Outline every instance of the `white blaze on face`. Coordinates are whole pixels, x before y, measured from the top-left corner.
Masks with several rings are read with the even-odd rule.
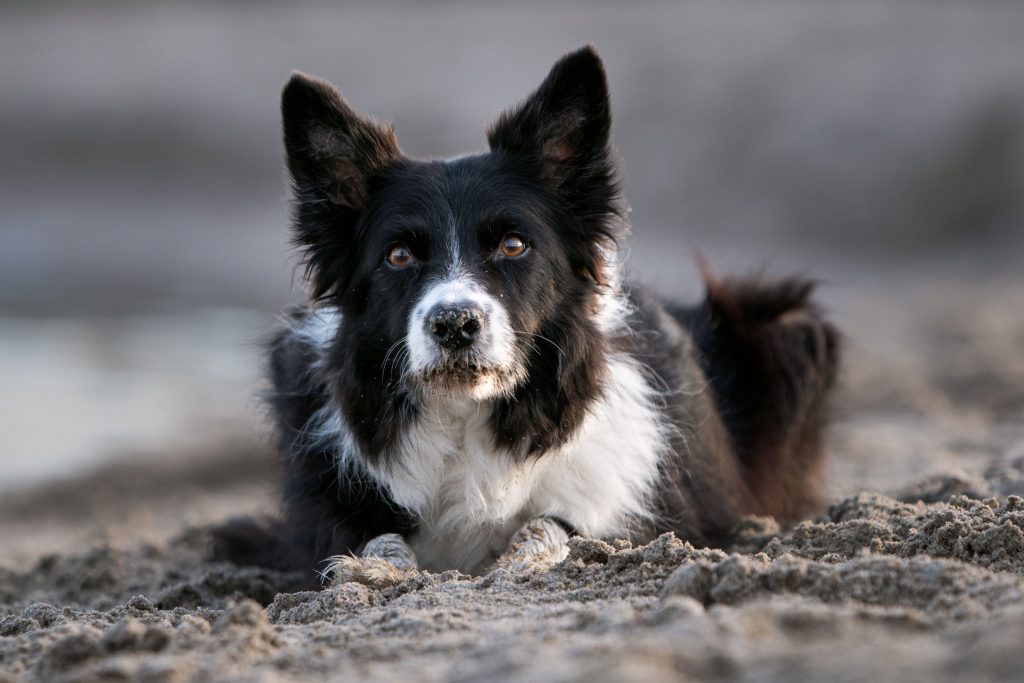
[[[470,348],[458,352],[461,357],[484,370],[470,393],[476,398],[485,398],[501,391],[503,383],[502,378],[518,376],[515,336],[506,308],[468,275],[458,274],[430,287],[413,308],[408,325],[407,336],[411,371],[414,376],[427,374],[446,363],[450,353],[440,346],[430,332],[429,317],[436,306],[471,307],[481,311],[480,329],[477,339]]]

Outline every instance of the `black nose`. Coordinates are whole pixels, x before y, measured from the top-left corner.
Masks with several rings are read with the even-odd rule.
[[[479,335],[484,314],[478,307],[464,305],[438,305],[431,310],[427,319],[427,326],[430,333],[441,347],[451,350],[458,350],[472,345]]]

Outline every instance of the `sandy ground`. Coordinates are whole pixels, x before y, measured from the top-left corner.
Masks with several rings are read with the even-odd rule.
[[[570,557],[556,567],[472,577],[451,573],[421,575],[381,590],[352,584],[316,593],[292,592],[296,577],[208,562],[205,526],[230,514],[272,507],[273,460],[259,441],[227,444],[171,458],[109,466],[91,475],[5,496],[0,504],[0,530],[5,553],[0,571],[0,680],[283,680],[315,677],[342,680],[579,680],[910,681],[1017,680],[1024,661],[1024,380],[1024,323],[1018,314],[1024,288],[1018,280],[963,283],[917,280],[886,297],[866,286],[835,299],[836,314],[848,329],[870,332],[850,336],[848,362],[831,440],[833,504],[821,517],[782,531],[769,519],[748,519],[730,550],[699,550],[668,536],[642,548],[575,539]]]

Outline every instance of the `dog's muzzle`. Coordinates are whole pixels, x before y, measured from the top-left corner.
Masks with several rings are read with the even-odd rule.
[[[434,393],[461,395],[482,399],[510,390],[521,377],[523,368],[518,359],[514,333],[506,309],[492,296],[466,275],[454,280],[439,283],[427,290],[410,315],[407,337],[409,370],[412,381]]]

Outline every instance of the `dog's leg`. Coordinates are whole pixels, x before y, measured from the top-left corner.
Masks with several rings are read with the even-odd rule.
[[[324,574],[330,578],[332,587],[351,582],[355,582],[378,588],[396,584],[417,573],[417,560],[412,549],[399,534],[383,534],[372,539],[366,543],[358,557],[353,555],[341,555],[330,558],[330,563]]]
[[[561,523],[551,518],[539,517],[529,521],[514,534],[505,551],[497,560],[496,567],[516,571],[520,571],[552,565],[564,559],[568,553],[568,533]]]

